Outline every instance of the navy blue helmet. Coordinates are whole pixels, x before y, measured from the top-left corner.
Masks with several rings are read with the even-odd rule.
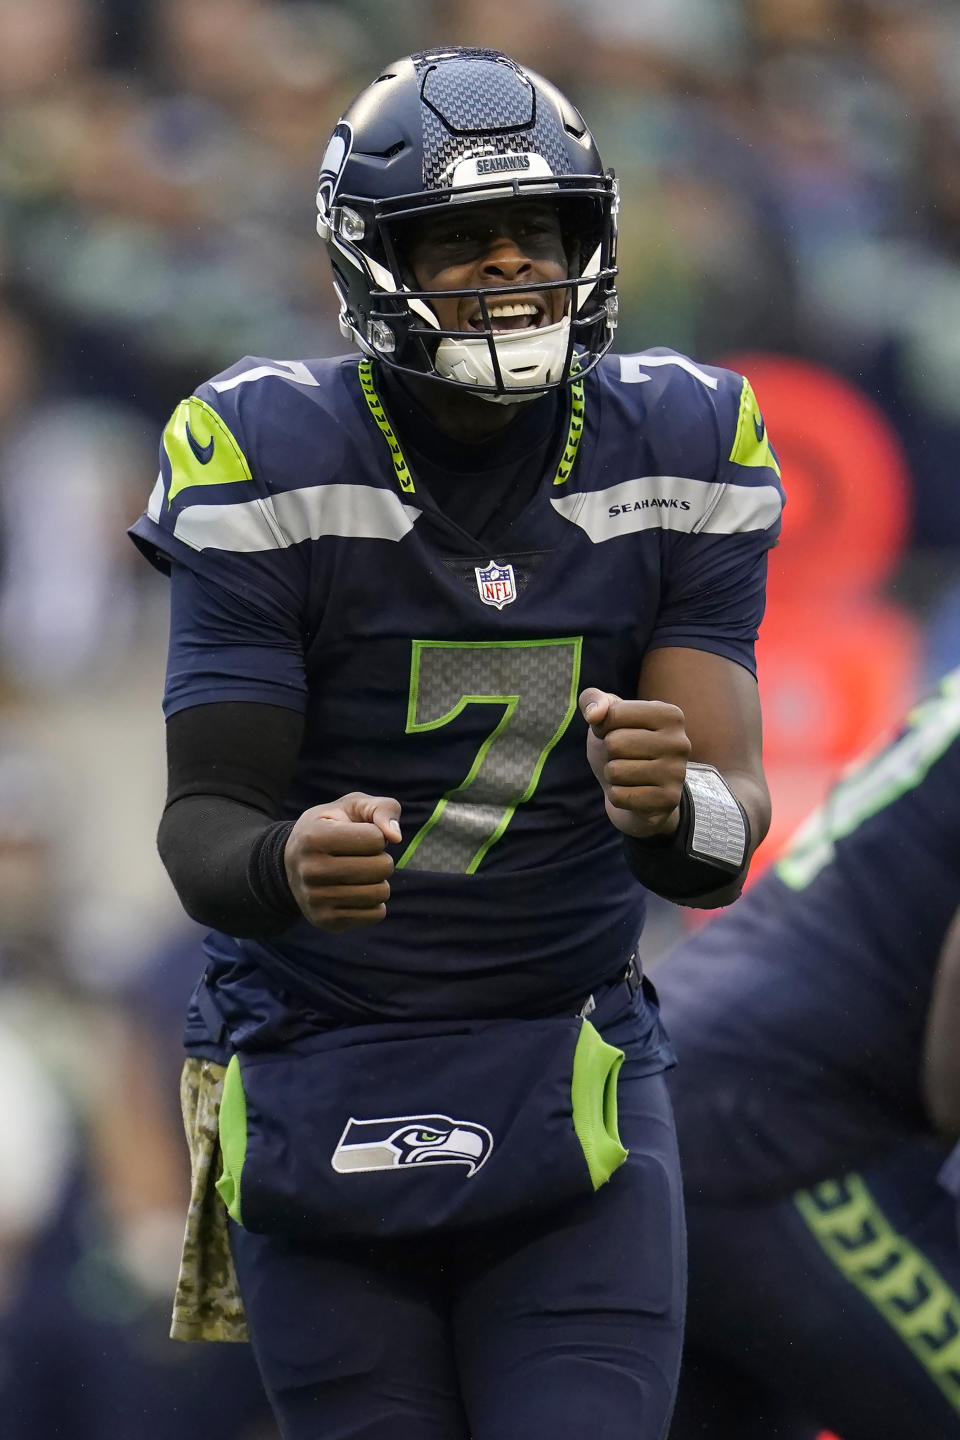
[[[405,57],[387,67],[353,102],[335,128],[322,161],[317,192],[318,231],[330,254],[343,334],[393,369],[432,376],[495,400],[519,401],[570,382],[572,375],[590,370],[610,346],[616,322],[616,271],[617,189],[613,173],[604,169],[594,141],[580,113],[551,83],[497,51],[449,46]],[[452,207],[511,199],[549,199],[556,205],[569,263],[569,279],[538,285],[537,289],[565,288],[567,302],[560,322],[517,330],[495,330],[488,310],[489,290],[432,292],[477,299],[482,325],[468,333],[442,330],[428,292],[412,288],[400,238],[411,220]],[[524,285],[497,287],[498,300],[530,289]]]

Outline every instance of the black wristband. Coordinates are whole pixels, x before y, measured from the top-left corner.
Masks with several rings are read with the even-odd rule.
[[[301,913],[289,885],[284,862],[285,845],[294,825],[293,821],[278,821],[269,826],[256,839],[251,850],[247,870],[247,881],[255,898],[273,918],[279,920],[288,917],[292,921]]]
[[[750,852],[750,826],[746,813],[715,768],[690,762],[681,796],[678,826],[670,836],[655,835],[645,839],[623,836],[623,855],[632,873],[644,886],[660,896],[680,904],[695,903],[697,899],[744,877]]]

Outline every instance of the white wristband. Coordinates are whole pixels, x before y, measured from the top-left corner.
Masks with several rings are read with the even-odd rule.
[[[691,820],[687,849],[691,857],[710,863],[728,866],[735,872],[743,865],[747,843],[747,828],[744,813],[739,803],[719,773],[713,766],[698,762],[688,762],[684,784],[690,802]]]

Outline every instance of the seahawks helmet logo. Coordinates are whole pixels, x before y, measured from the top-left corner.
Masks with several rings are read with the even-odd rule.
[[[464,1164],[470,1179],[484,1163],[493,1149],[493,1137],[487,1128],[475,1122],[455,1120],[443,1115],[420,1115],[363,1120],[349,1119],[331,1158],[332,1168],[339,1173],[395,1169],[430,1164]]]
[[[329,238],[333,206],[340,179],[351,152],[353,143],[353,132],[350,123],[339,121],[329,141],[321,163],[316,200],[318,212],[317,228],[321,238]]]

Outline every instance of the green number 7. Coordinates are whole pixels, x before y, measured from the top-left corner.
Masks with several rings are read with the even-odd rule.
[[[518,805],[530,799],[536,789],[546,758],[567,728],[575,712],[581,661],[582,637],[559,639],[495,642],[413,641],[406,733],[433,730],[453,722],[469,703],[503,706],[499,721],[481,746],[464,780],[439,800],[433,813],[409,843],[398,863],[398,868],[474,874],[491,847],[502,837]]]

